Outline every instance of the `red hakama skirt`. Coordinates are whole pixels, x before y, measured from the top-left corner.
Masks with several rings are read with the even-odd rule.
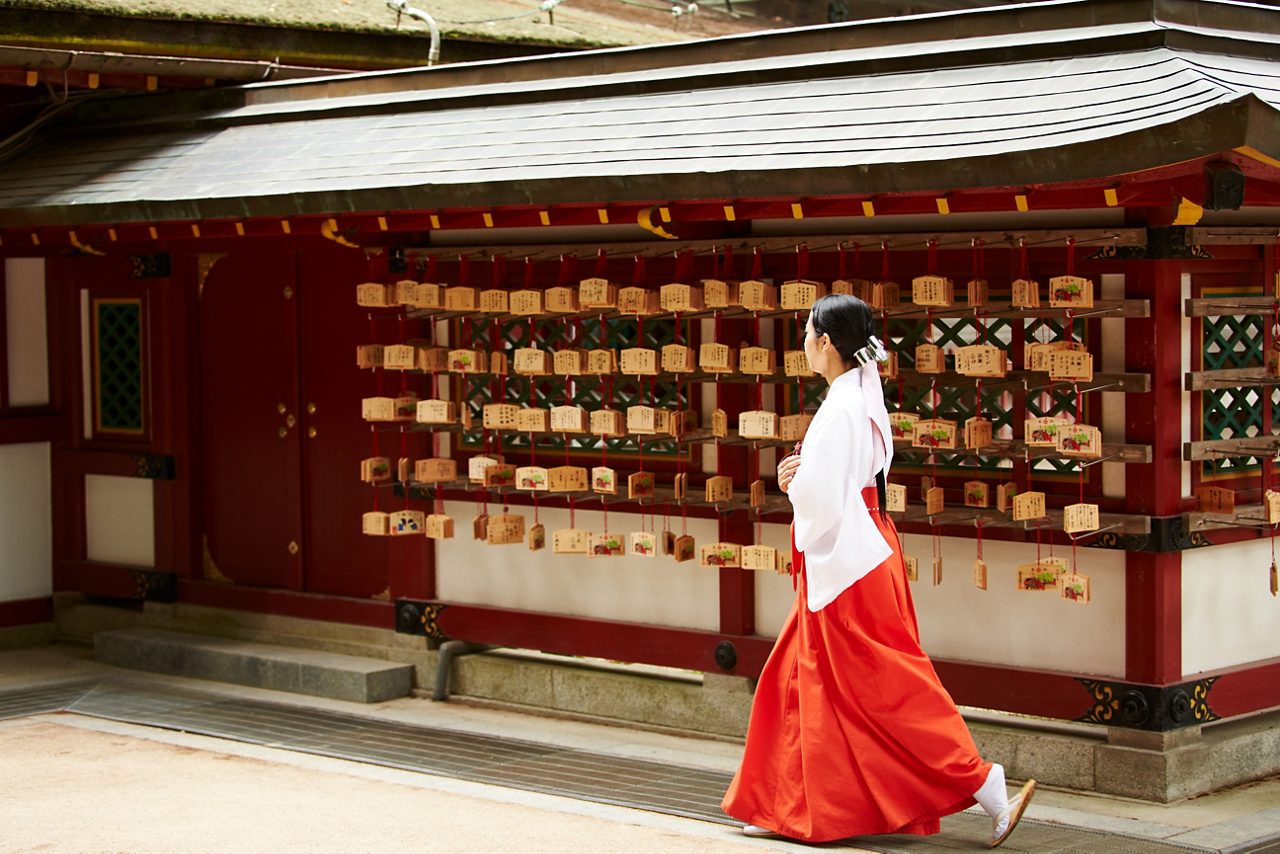
[[[877,490],[871,486],[862,492],[870,511],[894,553],[817,613],[808,611],[803,555],[792,547],[799,594],[758,680],[742,763],[723,800],[722,809],[731,816],[793,838],[815,842],[886,833],[927,835],[939,832],[941,817],[971,807],[992,766],[981,758],[966,725],[922,649],[897,532],[889,518],[877,512]]]

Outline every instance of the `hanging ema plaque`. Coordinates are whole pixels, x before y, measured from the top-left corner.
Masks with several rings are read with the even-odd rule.
[[[552,549],[554,553],[567,554],[588,554],[591,544],[591,535],[589,531],[578,529],[561,529],[553,532],[552,539]]]
[[[777,413],[769,411],[758,410],[740,413],[738,430],[739,436],[745,439],[779,439],[779,426]]]
[[[896,439],[912,439],[914,435],[914,428],[920,417],[916,413],[897,412],[889,413],[889,420],[892,437]]]
[[[781,309],[789,311],[806,311],[810,309],[815,301],[825,294],[826,289],[824,285],[818,282],[801,279],[784,282],[781,288]]]
[[[775,548],[762,545],[748,545],[741,548],[741,568],[757,571],[776,571],[778,554]]]
[[[1065,424],[1058,427],[1054,439],[1055,449],[1064,456],[1094,458],[1100,457],[1102,448],[1100,429],[1092,426],[1083,424]]]
[[[741,547],[735,544],[722,542],[701,547],[700,555],[700,566],[724,568],[741,566]]]
[[[952,450],[956,448],[956,440],[957,426],[955,422],[942,419],[919,420],[913,425],[912,442],[913,447],[935,450]]]
[[[952,280],[945,277],[930,275],[925,276],[915,277],[912,281],[912,302],[918,305],[944,307],[950,307],[954,301],[954,285]]]
[[[955,355],[956,372],[966,376],[983,377],[1002,377],[1006,376],[1007,360],[1005,351],[994,346],[978,344],[957,348]]]
[[[676,373],[687,373],[692,372],[697,368],[693,350],[686,346],[678,344],[670,344],[663,347],[661,351],[661,364],[663,372]]]
[[[748,346],[740,348],[738,364],[740,373],[754,375],[772,375],[776,370],[776,352],[769,348]]]
[[[918,373],[940,374],[945,372],[946,368],[945,361],[945,355],[942,349],[930,343],[926,343],[915,346],[915,368]]]
[[[653,532],[641,532],[628,533],[628,554],[648,558],[653,558],[657,556],[657,536]]]
[[[1065,575],[1060,578],[1060,594],[1062,599],[1078,604],[1089,604],[1091,597],[1091,586],[1089,576],[1079,574],[1074,572]]]
[[[1045,504],[1045,493],[1036,491],[1030,491],[1017,495],[1013,500],[1013,520],[1018,521],[1038,520],[1046,517]]]
[[[525,528],[525,519],[524,515],[510,514],[489,517],[487,524],[486,540],[490,544],[498,545],[503,544],[515,544],[524,542]]]
[[[374,511],[363,513],[362,522],[362,530],[365,535],[378,536],[386,536],[390,534],[389,514],[384,512]]]
[[[1093,308],[1093,284],[1091,280],[1075,276],[1051,277],[1049,285],[1049,306],[1057,308]]]
[[[705,485],[705,500],[709,503],[726,503],[733,500],[733,478],[726,476],[712,476],[707,479]]]
[[[588,487],[588,476],[586,467],[570,466],[559,466],[548,470],[549,491],[554,493],[587,491]]]
[[[733,373],[736,369],[736,351],[727,345],[718,343],[705,343],[700,346],[699,353],[699,365],[702,370],[712,373]]]
[[[535,491],[547,491],[549,487],[548,473],[545,468],[536,466],[517,467],[516,474],[516,488],[520,490]]]
[[[628,476],[628,499],[650,498],[654,495],[655,485],[654,473],[642,471],[633,473]]]
[[[545,308],[547,313],[574,313],[580,310],[577,294],[569,287],[558,286],[548,289],[545,293]]]
[[[578,292],[578,303],[582,309],[589,309],[612,308],[616,306],[618,295],[618,288],[606,279],[597,277],[580,280]]]
[[[617,494],[617,481],[615,469],[603,466],[599,467],[595,467],[591,470],[592,484],[593,491],[602,494]]]
[[[451,539],[454,535],[454,520],[450,516],[442,514],[431,514],[426,517],[425,526],[425,536],[431,539]]]
[[[1099,507],[1095,504],[1079,503],[1064,507],[1063,524],[1063,530],[1067,533],[1078,533],[1098,530],[1100,526],[1099,519]]]
[[[537,551],[545,548],[545,527],[541,524],[535,524],[528,529],[526,541],[529,551]]]
[[[1039,283],[1033,280],[1019,278],[1011,283],[1011,305],[1015,308],[1040,308]]]
[[[907,508],[907,490],[904,484],[888,484],[886,488],[886,510],[889,512],[906,512]]]
[[[592,535],[589,554],[593,557],[620,557],[625,555],[625,539],[622,534],[605,533]]]
[[[516,417],[516,424],[515,429],[519,432],[534,432],[538,433],[547,432],[550,428],[550,414],[548,409],[527,407],[519,410]]]
[[[679,313],[704,310],[705,304],[702,289],[694,286],[678,283],[671,283],[661,287],[659,293],[659,305],[665,312]]]
[[[985,508],[989,507],[989,489],[987,484],[981,481],[969,481],[964,484],[964,503],[966,507]]]
[[[965,447],[975,450],[985,448],[993,443],[993,426],[990,421],[980,416],[976,416],[966,420],[964,430],[964,439]]]

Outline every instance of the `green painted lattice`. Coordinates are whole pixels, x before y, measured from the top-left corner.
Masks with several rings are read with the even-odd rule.
[[[141,324],[141,302],[132,301],[102,301],[95,304],[96,324],[95,374],[97,409],[97,429],[106,432],[142,432],[144,425]]]
[[[1264,364],[1265,330],[1270,318],[1260,315],[1203,317],[1202,364],[1206,370],[1258,367]],[[1263,387],[1246,386],[1234,388],[1210,389],[1202,391],[1202,435],[1204,440],[1240,438],[1256,436],[1264,432],[1264,407],[1267,392]],[[1247,473],[1258,469],[1259,459],[1251,457],[1205,461],[1202,465],[1202,474]],[[1272,407],[1280,406],[1280,389],[1272,388],[1270,392]]]

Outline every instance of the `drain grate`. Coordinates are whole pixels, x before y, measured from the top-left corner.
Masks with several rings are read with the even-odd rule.
[[[434,729],[322,710],[154,686],[105,681],[55,684],[0,694],[0,719],[59,711],[215,737],[265,746],[726,824],[738,824],[720,811],[719,802],[731,778],[727,774],[471,733]],[[1157,854],[1214,850],[1099,832],[1026,819],[1003,849],[1012,852],[1104,852]],[[985,848],[991,824],[984,816],[963,813],[944,818],[941,833],[930,837],[890,836],[860,838],[858,848],[888,853]]]

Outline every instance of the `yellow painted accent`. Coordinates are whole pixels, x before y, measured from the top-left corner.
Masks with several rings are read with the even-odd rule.
[[[666,223],[670,223],[672,220],[669,208],[665,207],[659,207],[659,212],[662,222]]]
[[[936,199],[937,210],[939,214],[944,215],[950,214],[949,201],[944,197],[940,197]]]
[[[88,254],[101,256],[106,254],[98,250],[87,244],[83,244],[79,239],[77,234],[74,230],[69,233],[69,239],[71,244],[78,249]]]
[[[27,71],[25,81],[27,86],[33,87],[39,84],[39,74],[35,71]]]
[[[861,203],[862,207],[863,215],[867,217],[874,217],[876,214],[873,202],[869,201],[864,201]]]
[[[235,229],[238,236],[245,236],[245,229],[243,223],[237,222],[235,225]]]
[[[198,238],[201,236],[200,228],[198,224],[193,223],[190,227],[193,237]]]
[[[97,89],[100,84],[100,75],[97,73],[89,73],[87,77],[87,85],[89,89]]]
[[[637,215],[637,222],[644,229],[665,239],[676,239],[676,235],[669,233],[659,225],[655,225],[652,221],[653,208],[647,208],[641,210]]]
[[[1029,209],[1028,199],[1026,195],[1022,194],[1015,194],[1015,201],[1016,209],[1020,212],[1027,212]]]
[[[387,221],[385,217],[380,216],[377,221],[380,231],[388,231]]]
[[[731,222],[736,220],[736,213],[733,205],[725,205],[723,209],[726,220]]]
[[[1243,146],[1233,149],[1238,153],[1262,163],[1275,167],[1280,168],[1280,161],[1265,154],[1249,146]]]
[[[487,228],[492,228],[494,223],[491,213],[483,213],[483,219],[484,223]]]
[[[540,221],[543,226],[549,226],[550,222],[549,211],[540,211],[539,214]]]
[[[337,233],[338,225],[335,218],[329,218],[322,225],[320,230],[323,237],[341,245],[352,248],[360,248],[359,246]]]
[[[288,220],[282,220],[281,223],[282,230],[284,234],[291,234],[291,226]]]
[[[798,203],[793,203],[791,206],[792,215],[794,219],[804,219],[804,213],[802,205]]]
[[[109,228],[108,233],[109,241],[113,242],[117,241],[117,231],[113,228]]]
[[[148,75],[146,78],[146,87],[147,91],[156,91],[158,84],[158,78],[153,75]]]
[[[39,234],[33,232],[31,235],[33,245],[38,246],[40,245],[40,239]]]
[[[609,224],[609,216],[607,210],[603,208],[597,210],[599,221],[602,224]]]
[[[1104,198],[1108,207],[1113,207],[1118,205],[1118,198],[1116,190],[1113,188],[1106,188],[1104,191]]]
[[[1190,201],[1183,197],[1180,202],[1176,216],[1172,224],[1178,226],[1193,225],[1199,222],[1203,215],[1203,208]]]
[[[158,240],[158,233],[157,229],[153,226],[149,226],[148,229],[151,240]]]
[[[441,229],[440,221],[437,215],[429,215],[430,223],[432,229]],[[380,224],[385,223],[385,219],[380,218]],[[384,225],[382,230],[386,230]]]

